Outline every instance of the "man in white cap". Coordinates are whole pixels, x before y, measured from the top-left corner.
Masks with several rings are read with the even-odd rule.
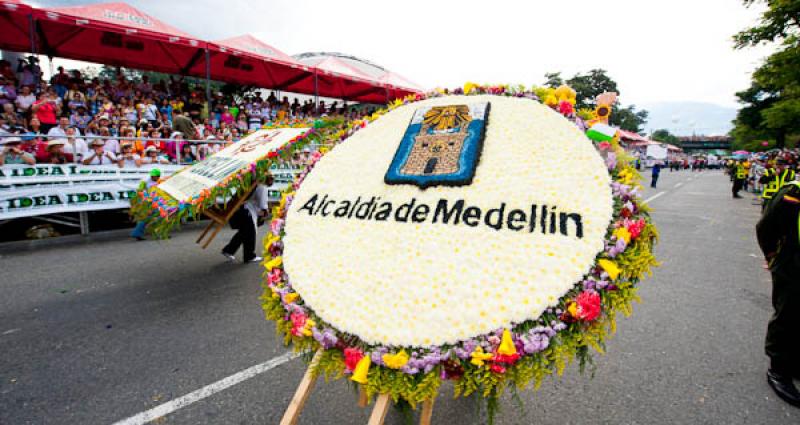
[[[144,151],[144,156],[141,160],[141,163],[146,165],[149,164],[169,164],[169,160],[163,156],[158,154],[160,153],[156,146],[151,145],[147,147]]]
[[[117,165],[118,161],[113,152],[105,151],[104,146],[105,145],[104,140],[96,139],[91,142],[91,150],[85,154],[85,158],[82,161],[84,165]]]
[[[64,151],[64,147],[66,143],[66,139],[61,138],[57,139],[51,140],[47,142],[47,162],[54,164],[66,164],[71,162],[71,158],[66,155]]]
[[[2,144],[2,149],[0,149],[0,166],[7,165],[20,164],[35,165],[36,161],[33,155],[20,149],[20,145],[22,141],[19,137],[13,136],[9,137],[5,137],[0,138],[0,144]]]

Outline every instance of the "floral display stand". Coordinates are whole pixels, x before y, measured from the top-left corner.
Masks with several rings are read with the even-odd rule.
[[[370,423],[381,423],[390,404],[422,408],[422,422],[428,424],[441,383],[452,380],[456,397],[478,393],[493,418],[502,392],[539,387],[549,375],[559,375],[576,359],[582,370],[591,363],[592,350],[603,354],[607,337],[615,332],[617,314],[631,315],[638,285],[657,263],[652,250],[658,237],[635,172],[606,119],[616,94],[599,95],[597,111],[575,111],[575,91],[566,86],[548,89],[467,84],[463,89],[440,91],[399,100],[369,118],[370,125],[344,138],[328,153],[316,157],[280,198],[264,241],[263,309],[287,344],[313,359],[281,423],[295,424],[319,374],[332,379],[347,378],[359,385],[359,406],[375,397]]]

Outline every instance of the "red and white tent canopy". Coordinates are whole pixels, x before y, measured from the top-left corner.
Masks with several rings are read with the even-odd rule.
[[[296,61],[287,54],[251,35],[247,34],[240,36],[208,43],[211,79],[272,88],[282,90],[303,93],[313,93],[314,89],[313,72],[312,68]],[[204,72],[205,62],[195,64],[191,70],[192,75]]]
[[[0,49],[4,49],[14,51],[30,51],[33,47],[31,41],[31,16],[33,9],[29,6],[20,2],[19,0],[0,0]]]
[[[165,73],[206,77],[220,81],[344,99],[364,102],[381,103],[419,90],[395,74],[384,76],[379,80],[371,77],[348,63],[337,58],[327,58],[313,66],[302,64],[270,45],[250,35],[211,42],[204,41],[167,24],[125,3],[104,3],[81,6],[37,9],[24,4],[17,0],[0,0],[0,48],[15,51],[31,51],[45,55]]]
[[[162,22],[124,3],[102,3],[83,6],[57,8],[35,9],[34,13],[37,18],[38,31],[37,35],[40,52],[48,55],[140,69],[187,75],[193,63],[203,59],[206,43],[195,37]]]

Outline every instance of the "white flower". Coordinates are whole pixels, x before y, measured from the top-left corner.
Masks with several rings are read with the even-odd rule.
[[[603,249],[603,239],[612,215],[612,199],[606,167],[588,139],[571,123],[548,108],[529,100],[495,96],[454,96],[436,98],[399,107],[348,139],[320,160],[298,190],[287,217],[283,264],[293,287],[324,321],[369,343],[419,346],[452,343],[536,317],[573,287],[591,267],[598,252]],[[412,185],[386,185],[383,179],[414,111],[425,106],[489,101],[491,106],[483,149],[472,185],[456,187],[437,186],[422,190]],[[574,221],[567,236],[560,233],[560,217],[556,215],[556,233],[541,233],[537,216],[535,232],[510,230],[506,222],[500,231],[483,224],[474,227],[428,221],[414,223],[336,218],[301,210],[316,195],[340,202],[375,197],[396,207],[413,199],[434,208],[441,199],[453,205],[458,199],[485,212],[506,203],[505,215],[516,208],[530,216],[531,205],[555,207],[557,212],[581,214],[583,237],[576,237]]]

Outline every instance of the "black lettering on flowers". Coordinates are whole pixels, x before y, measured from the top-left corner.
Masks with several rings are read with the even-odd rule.
[[[440,199],[435,210],[433,219],[433,223],[437,223],[439,219],[440,213],[442,216],[442,223],[449,224],[451,218],[455,218],[453,224],[459,224],[459,217],[461,216],[464,206],[464,200],[459,200],[455,202],[452,208],[448,212],[448,201],[445,199]]]
[[[340,206],[334,211],[334,216],[337,217],[343,217],[347,216],[351,205],[350,201],[346,200],[342,201]]]
[[[314,213],[313,209],[317,200],[318,196],[316,193],[315,195],[310,198],[298,211],[302,211],[306,209],[308,210],[309,215],[314,215]]]
[[[380,209],[377,210],[375,216],[375,221],[386,221],[391,214],[392,210],[392,204],[389,202],[385,202],[380,205]]]
[[[473,207],[467,207],[464,211],[462,218],[463,222],[471,227],[475,227],[480,224],[480,220],[482,213],[481,209],[477,207],[471,206]]]

